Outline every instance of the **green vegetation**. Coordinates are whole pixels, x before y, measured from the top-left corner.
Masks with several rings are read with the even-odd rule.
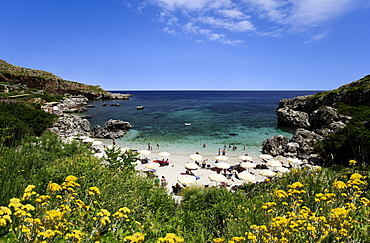
[[[99,159],[93,157],[87,146],[77,142],[65,145],[54,135],[47,133],[16,148],[1,148],[0,167],[1,198],[0,203],[0,228],[2,232],[2,242],[179,242],[361,242],[366,242],[370,240],[368,220],[370,219],[369,182],[369,173],[353,161],[351,167],[338,171],[317,168],[294,170],[265,184],[245,184],[240,191],[233,192],[223,188],[204,188],[187,186],[182,192],[183,201],[177,205],[163,188],[155,186],[153,178],[137,172],[127,167],[118,167],[104,166]],[[137,159],[132,151],[128,151],[124,164]]]
[[[353,92],[366,90],[370,89],[370,75],[368,75],[363,78],[345,85],[343,85],[337,89],[325,92],[318,92],[318,93],[311,96],[310,98],[313,99],[324,98],[329,96],[334,96],[341,93],[343,94],[347,92]]]
[[[53,124],[57,117],[57,115],[46,113],[38,108],[40,107],[35,108],[33,104],[13,103],[0,102],[0,127],[1,141],[3,145],[10,146],[16,146],[26,135],[40,136],[45,129]]]
[[[87,85],[72,81],[63,80],[63,79],[49,72],[39,70],[35,70],[21,67],[10,64],[3,60],[0,60],[0,74],[4,74],[7,78],[14,77],[28,77],[46,80],[52,80],[58,83],[61,87],[73,90],[78,90],[91,92],[102,93],[109,93],[104,90],[99,86],[91,85]],[[2,87],[1,84],[10,84],[6,82],[0,82],[0,87]],[[23,83],[22,78],[19,78],[18,82]]]
[[[336,107],[341,114],[352,117],[352,118],[345,128],[341,129],[334,134],[326,136],[325,139],[317,143],[315,147],[318,152],[326,161],[326,163],[332,163],[348,166],[348,161],[353,159],[365,164],[369,165],[370,159],[370,128],[368,124],[370,117],[370,106],[361,106],[355,107],[340,103]]]
[[[58,80],[62,80],[61,78],[51,73],[45,71],[37,70],[30,69],[17,66],[10,64],[3,60],[0,60],[0,73],[11,74],[9,75],[20,76],[25,76],[42,78],[47,79]]]

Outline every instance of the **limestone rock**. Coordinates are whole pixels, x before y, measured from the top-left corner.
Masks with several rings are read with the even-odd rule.
[[[52,132],[62,136],[79,136],[77,135],[86,136],[90,136],[90,124],[88,120],[75,115],[66,115],[59,117],[57,121],[52,128],[48,129]]]
[[[125,121],[111,119],[105,123],[103,128],[98,125],[95,126],[92,130],[93,136],[97,138],[107,138],[105,139],[114,138],[119,138],[123,137],[127,130],[131,128],[132,127],[130,123]]]
[[[309,128],[310,126],[309,117],[307,113],[302,111],[297,111],[292,109],[288,107],[284,107],[277,110],[278,123],[281,125],[291,126],[296,127]]]
[[[287,146],[288,140],[285,136],[280,135],[276,135],[276,136],[267,139],[263,141],[263,147],[262,149],[263,153],[270,154],[273,156],[282,155]]]

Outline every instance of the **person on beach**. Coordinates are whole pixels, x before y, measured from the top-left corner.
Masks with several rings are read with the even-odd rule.
[[[220,147],[218,150],[218,155],[222,154],[221,153]]]
[[[203,147],[206,147],[206,144],[204,142]]]
[[[224,150],[226,149],[222,150],[222,155],[225,156],[226,154],[226,150]]]
[[[154,180],[155,186],[157,186],[158,187],[160,183],[160,180],[157,174]]]
[[[162,176],[161,181],[160,179],[161,185],[162,187],[166,187],[167,183],[165,176]]]
[[[113,145],[116,145],[116,142],[114,138],[112,138],[113,142],[112,140]]]

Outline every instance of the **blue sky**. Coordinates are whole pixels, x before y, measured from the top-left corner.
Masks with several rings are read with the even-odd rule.
[[[64,79],[100,86],[107,90],[219,89],[238,90],[330,90],[370,74],[370,1],[366,0],[141,0],[3,0],[0,4],[0,58],[14,65],[51,72]]]

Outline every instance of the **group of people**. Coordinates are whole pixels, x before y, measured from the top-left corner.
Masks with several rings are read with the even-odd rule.
[[[157,174],[154,180],[155,185],[157,186],[166,187],[167,185],[167,181],[165,177],[166,176],[162,176],[160,180]]]

